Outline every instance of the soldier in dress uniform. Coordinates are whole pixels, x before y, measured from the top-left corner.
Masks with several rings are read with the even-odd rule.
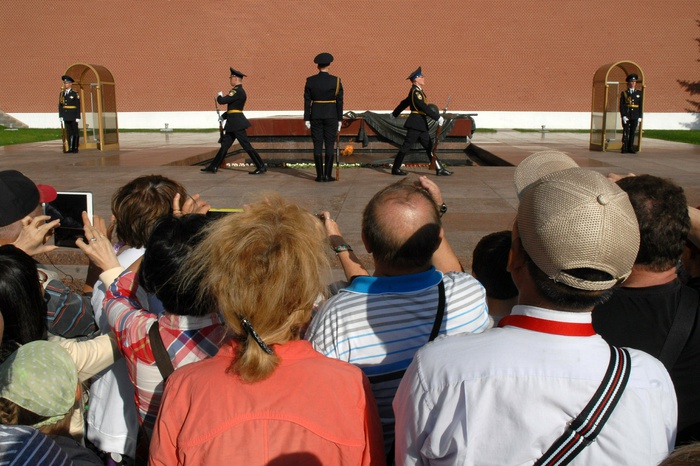
[[[410,107],[410,114],[403,126],[407,129],[406,137],[395,158],[392,169],[392,174],[402,176],[408,175],[401,168],[404,157],[415,143],[419,142],[425,150],[429,160],[431,160],[433,144],[429,132],[426,115],[437,121],[439,126],[443,126],[444,120],[435,109],[429,107],[426,95],[422,89],[425,82],[421,67],[419,67],[406,78],[411,81],[412,85],[408,95],[392,112],[392,117],[396,118],[406,107]],[[436,176],[448,176],[453,173],[444,168],[436,158]]]
[[[633,73],[627,76],[626,81],[628,86],[627,90],[621,93],[620,100],[620,112],[622,120],[623,132],[623,138],[622,153],[637,153],[634,149],[634,144],[635,132],[640,121],[642,120],[643,112],[642,92],[636,89],[636,85],[639,78],[637,74]]]
[[[320,73],[307,78],[304,93],[304,118],[306,127],[311,130],[314,152],[314,161],[317,175],[315,182],[326,182],[335,181],[335,177],[331,176],[333,164],[333,148],[342,124],[343,112],[343,89],[341,79],[328,73],[328,69],[334,58],[330,53],[320,53],[313,59]],[[325,143],[325,161],[323,156],[324,150]]]
[[[233,87],[227,95],[219,91],[217,99],[218,104],[227,104],[227,111],[223,116],[226,120],[224,135],[220,140],[221,147],[211,164],[206,167],[201,169],[201,172],[208,173],[216,173],[224,159],[229,148],[232,146],[234,139],[237,139],[242,148],[247,152],[256,168],[255,170],[248,173],[255,175],[265,173],[267,169],[261,157],[252,146],[246,132],[246,128],[251,127],[250,123],[243,113],[243,109],[245,105],[247,97],[242,85],[242,80],[246,75],[230,67],[230,82]]]
[[[78,153],[79,141],[79,130],[77,121],[81,116],[81,111],[80,98],[79,94],[72,89],[74,79],[67,75],[62,76],[63,85],[59,97],[58,111],[60,120],[64,123],[66,132],[67,148],[67,153]]]

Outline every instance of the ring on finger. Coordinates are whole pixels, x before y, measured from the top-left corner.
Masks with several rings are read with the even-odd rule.
[[[97,241],[97,238],[95,237],[91,237],[90,240],[92,242]]]

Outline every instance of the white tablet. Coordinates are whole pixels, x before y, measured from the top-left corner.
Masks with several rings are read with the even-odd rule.
[[[91,221],[93,217],[93,201],[91,192],[61,192],[59,191],[55,200],[45,205],[44,208],[45,214],[50,216],[51,220],[60,219],[60,226],[54,230],[54,243],[58,246],[77,248],[75,244],[76,239],[84,236],[82,216],[82,211],[86,211]]]

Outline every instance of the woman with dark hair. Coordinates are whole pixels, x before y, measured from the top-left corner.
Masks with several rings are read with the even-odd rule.
[[[184,287],[199,286],[198,298],[213,299],[214,308],[220,310],[234,339],[222,347],[216,356],[179,369],[172,374],[166,387],[151,445],[149,462],[151,466],[168,465],[273,464],[301,457],[305,464],[383,465],[385,460],[378,414],[368,381],[360,369],[348,363],[328,358],[315,351],[300,333],[310,319],[314,302],[324,294],[330,271],[325,233],[318,218],[275,194],[262,202],[250,205],[240,214],[227,216],[207,226],[202,241],[185,260],[180,268]]]
[[[111,329],[115,334],[119,348],[125,359],[131,380],[135,387],[140,421],[146,435],[150,439],[160,405],[165,377],[174,369],[215,355],[226,339],[226,329],[219,313],[208,298],[197,298],[197,288],[182,286],[177,275],[184,258],[201,240],[200,232],[211,220],[203,215],[187,215],[180,217],[169,215],[156,221],[142,258],[129,268],[138,268],[138,281],[136,272],[121,267],[107,237],[98,234],[86,218],[85,232],[88,237],[95,237],[96,241],[78,242],[79,246],[93,262],[104,270],[99,278],[110,285],[106,294],[104,308]],[[166,311],[158,315],[145,310],[138,297],[136,281],[143,290],[159,299]],[[158,360],[158,349],[160,345],[167,352],[167,360]]]
[[[38,274],[36,263],[32,258],[21,250],[12,245],[0,246],[0,308],[5,322],[5,326],[2,339],[4,348],[14,351],[18,345],[22,345],[37,340],[43,340],[47,338],[46,316],[47,310]]]
[[[77,368],[79,381],[84,382],[113,363],[118,355],[115,342],[108,334],[93,339],[81,341],[49,335],[46,329],[46,306],[36,264],[30,256],[11,245],[0,246],[0,310],[5,321],[2,342],[2,360],[4,360],[20,347],[31,342],[49,339],[50,343],[58,345],[68,352]],[[84,427],[82,407],[73,414],[70,432],[78,440],[82,440]]]
[[[134,179],[118,189],[112,197],[111,208],[113,220],[107,229],[101,221],[99,234],[111,239],[116,234],[118,263],[123,267],[128,267],[141,258],[156,221],[164,215],[207,211],[209,206],[198,200],[198,195],[188,196],[184,187],[176,181],[160,175],[145,175]],[[136,455],[139,421],[138,413],[134,402],[135,392],[125,362],[118,362],[93,382],[91,389],[91,402],[88,408],[88,421],[87,437],[107,457],[111,456],[117,465],[125,456],[133,460]],[[106,287],[102,280],[98,280],[94,287],[92,302],[96,320],[103,334],[111,333],[109,322],[103,309]],[[162,312],[162,305],[155,297],[136,287],[135,293],[144,309],[155,313]],[[96,232],[87,238],[99,237]]]

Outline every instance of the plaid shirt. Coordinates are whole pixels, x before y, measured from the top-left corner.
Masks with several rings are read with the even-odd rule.
[[[157,316],[143,309],[136,296],[135,273],[131,271],[125,271],[108,288],[104,302],[104,307],[110,326],[116,337],[119,348],[125,359],[130,377],[135,386],[135,399],[143,427],[150,438],[161,402],[163,389],[163,379],[157,367],[148,335],[149,328],[158,319],[160,334],[175,369],[184,365],[214,356],[227,338],[227,332],[220,313],[213,313],[200,317],[175,315],[167,312]]]

